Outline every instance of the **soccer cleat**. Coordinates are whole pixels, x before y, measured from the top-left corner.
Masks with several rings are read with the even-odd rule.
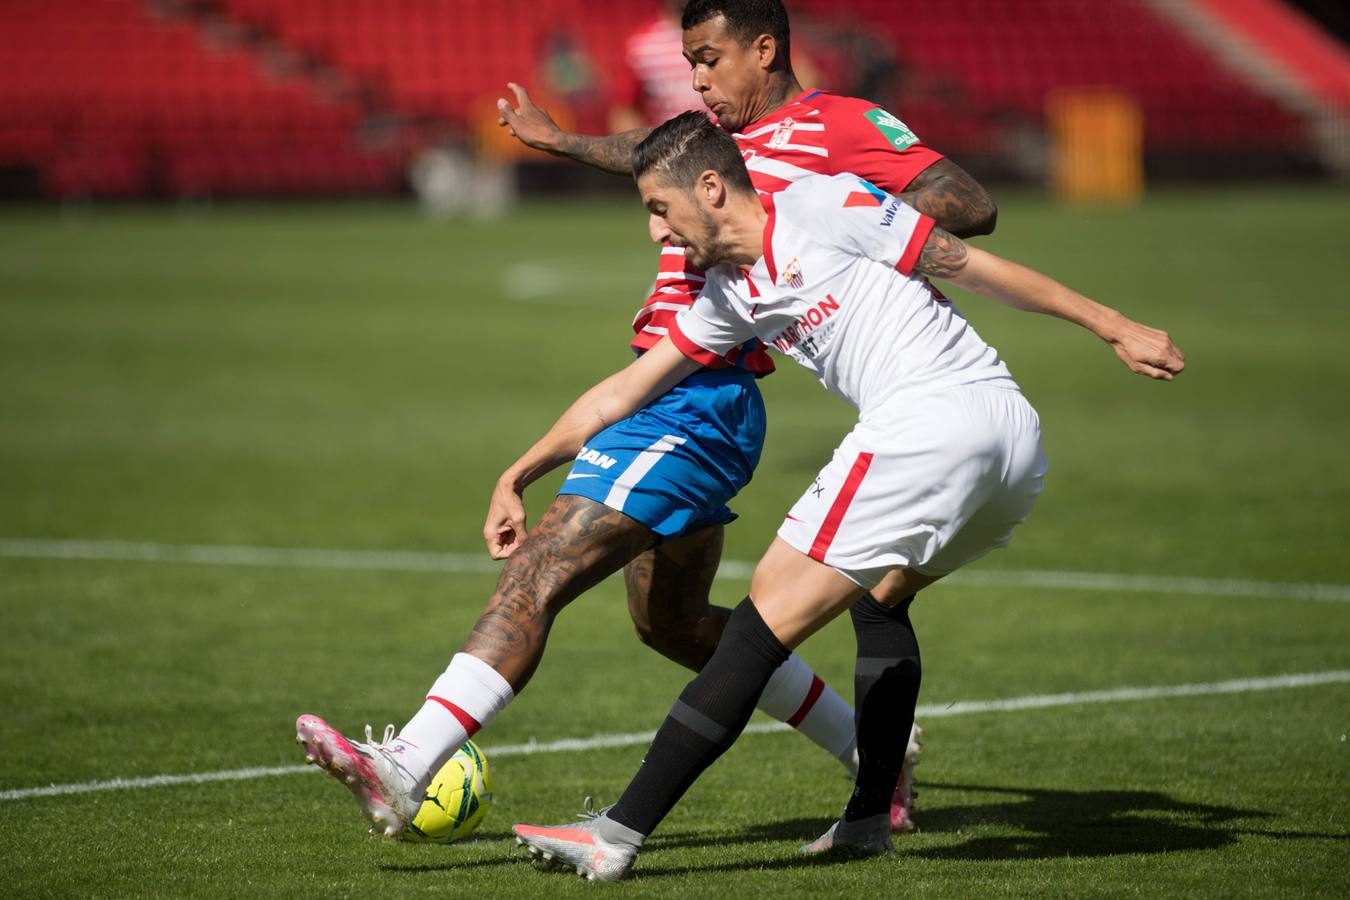
[[[814,841],[799,848],[799,854],[814,855],[830,852],[837,852],[855,855],[879,855],[893,852],[888,817],[885,813],[852,822],[841,819],[832,824],[826,832]]]
[[[539,859],[550,865],[559,864],[575,869],[576,874],[593,881],[613,882],[622,879],[630,870],[637,855],[637,848],[631,845],[615,843],[607,840],[600,834],[600,823],[606,821],[600,813],[573,824],[550,827],[519,824],[513,826],[517,845],[526,847],[531,857]]]
[[[920,740],[924,732],[916,723],[912,729],[899,780],[892,798],[890,813],[890,832],[895,833],[903,833],[913,831],[916,826],[914,819],[914,799],[918,796],[915,790],[914,769],[919,763],[919,756],[922,751]]]
[[[320,717],[302,714],[296,722],[297,741],[306,747],[306,762],[318,765],[350,790],[372,823],[369,833],[392,837],[402,833],[416,814],[420,804],[412,798],[408,786],[410,782],[396,758],[400,751],[389,746],[394,736],[394,726],[388,726],[381,742],[375,743],[370,725],[365,728],[366,742],[350,741]]]

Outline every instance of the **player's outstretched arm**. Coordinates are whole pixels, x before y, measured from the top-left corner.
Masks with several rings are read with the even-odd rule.
[[[494,489],[484,529],[484,536],[491,558],[502,559],[514,552],[526,535],[525,513],[522,494],[528,485],[578,454],[587,440],[604,428],[627,417],[666,392],[701,366],[680,352],[668,339],[664,339],[633,363],[591,388],[572,404],[542,438],[501,475]]]
[[[574,160],[612,174],[632,176],[631,158],[634,148],[653,130],[647,126],[604,137],[577,134],[563,131],[547,111],[533,102],[525,88],[515,83],[508,83],[518,105],[514,107],[504,98],[498,100],[498,124],[509,129],[511,134],[529,147]]]
[[[1184,368],[1184,356],[1166,332],[1133,321],[1116,310],[1096,302],[1040,273],[977,248],[968,247],[962,240],[936,226],[928,237],[914,270],[918,273],[947,280],[964,289],[996,300],[1014,308],[1056,316],[1084,327],[1108,343],[1119,358],[1131,371],[1157,379],[1169,381]]]
[[[945,230],[960,237],[970,237],[989,234],[994,231],[997,219],[997,205],[989,194],[978,182],[956,163],[944,158],[932,164],[911,181],[900,198],[933,219]]]

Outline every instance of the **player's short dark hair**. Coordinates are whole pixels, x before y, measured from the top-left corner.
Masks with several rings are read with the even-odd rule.
[[[704,112],[688,111],[669,120],[654,129],[635,149],[633,155],[633,172],[635,179],[651,172],[659,172],[673,185],[687,191],[692,190],[699,175],[708,170],[717,172],[730,189],[751,193],[755,191],[740,151],[732,137],[722,129],[713,124]]]
[[[690,0],[683,10],[681,28],[687,30],[719,15],[725,18],[729,34],[738,40],[743,47],[748,45],[761,34],[768,34],[774,38],[780,54],[779,58],[783,65],[790,68],[790,30],[787,12],[781,0]]]

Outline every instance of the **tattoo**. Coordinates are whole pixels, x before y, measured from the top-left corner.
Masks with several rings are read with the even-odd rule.
[[[637,557],[625,568],[629,610],[641,641],[673,661],[698,672],[714,652],[731,609],[709,605],[709,595],[721,556],[724,530],[722,526],[714,526],[684,538],[656,547]]]
[[[964,269],[968,258],[968,251],[964,242],[940,227],[935,226],[926,241],[914,270],[917,273],[932,277],[947,278],[953,277]]]
[[[991,233],[996,228],[997,208],[993,200],[980,184],[950,159],[942,159],[927,168],[912,181],[901,198],[924,214],[933,218],[941,228],[958,237],[969,237]]]
[[[625,515],[586,498],[566,495],[556,498],[549,510],[507,561],[490,602],[461,648],[491,665],[519,692],[528,682],[541,659],[553,620],[570,602],[655,543],[654,532]]]
[[[603,137],[567,133],[560,141],[556,153],[615,175],[632,175],[632,156],[634,148],[654,130],[648,126]]]

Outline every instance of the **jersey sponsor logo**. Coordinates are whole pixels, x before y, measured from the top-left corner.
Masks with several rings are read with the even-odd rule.
[[[796,124],[795,120],[790,117],[786,117],[780,122],[767,143],[767,146],[772,149],[779,149],[786,145],[790,140]]]
[[[813,355],[817,351],[816,342],[809,336],[827,322],[840,307],[839,302],[828,293],[826,297],[791,324],[768,340],[781,352],[787,353],[797,346],[806,354]]]
[[[886,201],[889,195],[882,189],[863,179],[858,179],[858,182],[864,190],[863,192],[853,192],[848,195],[843,204],[845,208],[856,207],[879,207]]]
[[[847,196],[843,205],[844,208],[861,207],[879,207],[882,201],[870,193],[864,192],[852,192]]]
[[[801,265],[798,259],[794,258],[785,269],[782,275],[782,279],[786,284],[795,289],[799,289],[803,287],[804,281],[801,270]]]
[[[880,223],[881,227],[890,227],[893,223],[900,207],[901,201],[894,198],[884,211],[882,219]]]
[[[585,447],[583,447],[576,457],[577,460],[595,465],[607,470],[611,468],[618,461],[610,457],[595,450]]]
[[[864,115],[895,149],[903,150],[917,143],[919,139],[905,123],[887,111],[879,107],[868,111]]]

